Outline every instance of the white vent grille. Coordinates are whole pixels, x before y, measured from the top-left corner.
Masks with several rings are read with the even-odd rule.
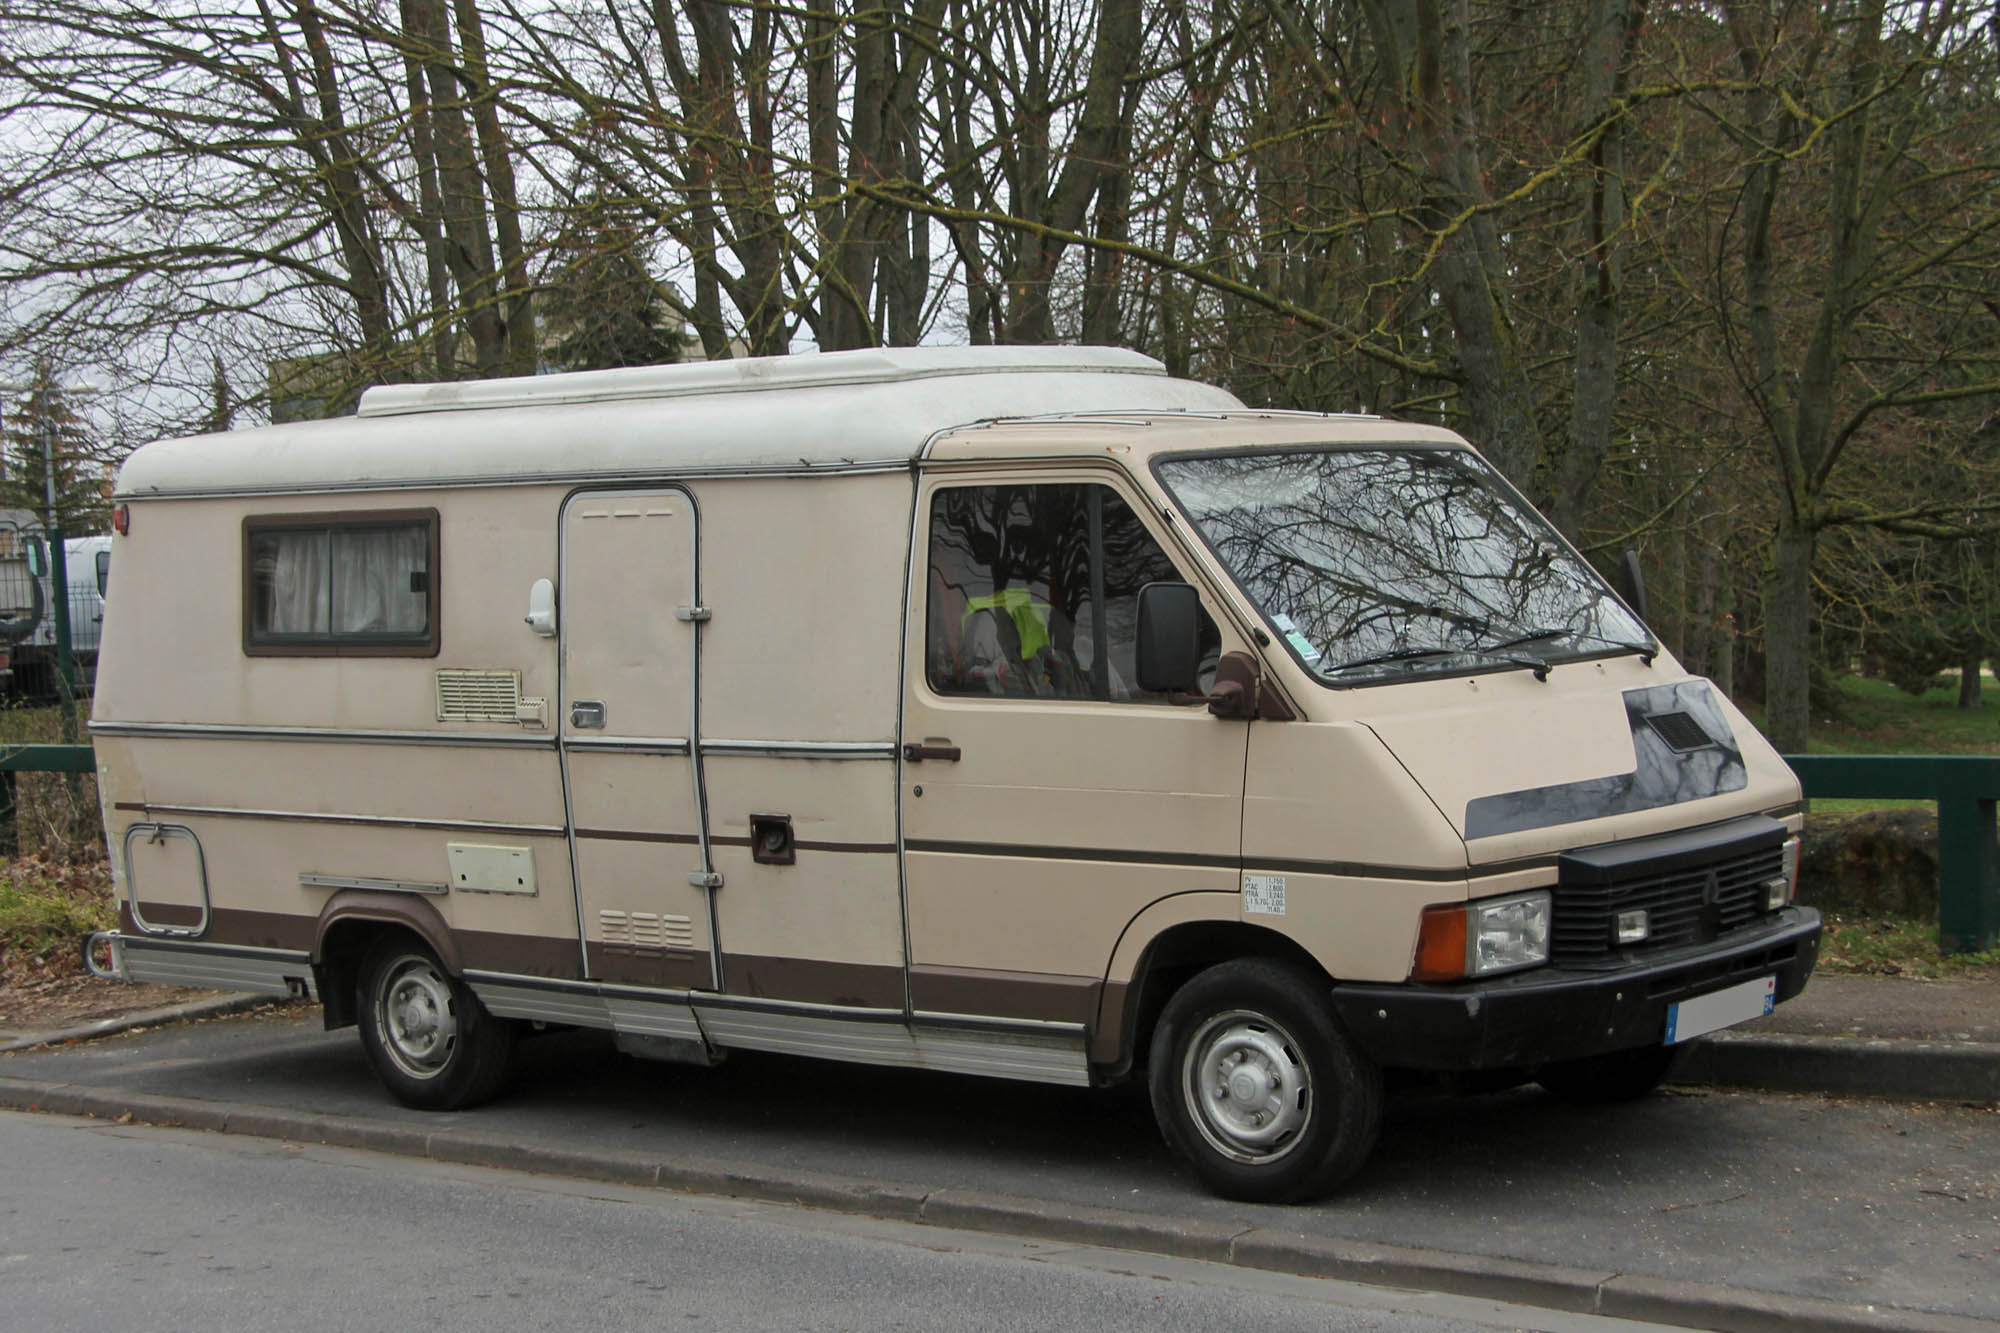
[[[436,673],[437,718],[442,721],[516,722],[520,697],[520,673],[516,671],[492,670],[440,669]]]
[[[680,915],[604,910],[600,912],[600,927],[605,944],[647,951],[667,950],[689,952],[695,949],[692,918]]]

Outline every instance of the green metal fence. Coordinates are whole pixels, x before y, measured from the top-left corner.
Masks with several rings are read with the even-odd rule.
[[[1996,842],[1996,799],[2000,799],[2000,756],[1875,756],[1807,755],[1786,757],[1810,797],[1923,799],[1934,802],[1938,809],[1940,844],[1940,945],[1947,953],[1991,949],[2000,939],[2000,842]],[[21,771],[86,773],[94,771],[93,751],[89,745],[21,745],[0,751],[0,849],[14,846],[14,778]]]
[[[1940,945],[1947,953],[1991,949],[2000,935],[2000,844],[1996,844],[1996,798],[2000,796],[2000,757],[1911,755],[1872,756],[1808,755],[1785,757],[1801,780],[1809,798],[1907,798],[1934,801],[1939,815]]]
[[[86,744],[28,744],[0,747],[0,855],[14,855],[19,849],[17,820],[17,774],[21,772],[49,772],[82,774],[95,772],[93,747]]]

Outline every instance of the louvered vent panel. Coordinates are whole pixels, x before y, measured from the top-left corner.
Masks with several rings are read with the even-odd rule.
[[[1692,716],[1684,711],[1647,716],[1646,721],[1671,749],[1684,753],[1714,746],[1716,742]]]
[[[657,952],[663,950],[691,952],[695,947],[692,919],[682,915],[601,910],[600,927],[605,944],[643,951]]]
[[[439,721],[457,721],[516,722],[520,695],[520,673],[515,671],[490,670],[441,669],[436,672],[437,714]]]

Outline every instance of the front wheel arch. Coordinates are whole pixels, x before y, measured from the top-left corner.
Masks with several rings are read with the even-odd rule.
[[[1275,930],[1239,921],[1202,918],[1166,925],[1144,942],[1126,982],[1109,981],[1104,988],[1093,1033],[1091,1057],[1107,1078],[1121,1077],[1147,1054],[1157,1020],[1174,993],[1207,968],[1233,960],[1263,958],[1286,963],[1312,974],[1330,986],[1331,980],[1317,961],[1299,943]],[[1221,895],[1235,905],[1235,895]]]

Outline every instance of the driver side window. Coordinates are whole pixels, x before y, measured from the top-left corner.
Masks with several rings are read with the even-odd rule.
[[[1087,699],[1115,702],[1177,702],[1173,697],[1139,690],[1134,669],[1138,593],[1147,583],[1180,581],[1182,576],[1130,507],[1113,489],[1096,483],[957,486],[936,491],[931,506],[925,664],[929,683],[941,694]],[[1211,663],[1220,650],[1220,635],[1206,615],[1202,616],[1203,654]]]

